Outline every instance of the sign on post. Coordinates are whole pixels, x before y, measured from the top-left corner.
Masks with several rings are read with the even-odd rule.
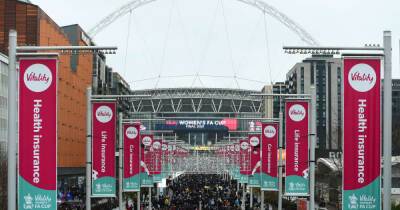
[[[381,98],[381,79],[380,75],[381,67],[381,58],[357,58],[345,57],[343,79],[344,87],[343,104],[344,108],[343,113],[343,147],[344,151],[343,156],[343,209],[374,210],[381,210],[381,160],[381,110],[380,106]]]
[[[285,186],[285,195],[290,196],[309,196],[309,158],[308,154],[309,148],[309,102],[302,100],[295,100],[285,102],[286,122],[286,150],[285,169],[286,173]]]
[[[18,157],[19,165],[18,188],[18,209],[57,209],[57,126],[57,58],[46,58],[42,59],[32,58],[21,58],[20,63],[19,86],[19,138]]]
[[[123,168],[124,168],[123,185],[123,191],[128,192],[135,192],[140,191],[140,123],[132,124],[123,124],[124,137],[123,141],[124,147],[123,151],[124,151],[123,157],[124,161]]]
[[[115,158],[116,128],[116,102],[92,102],[92,120],[93,124],[92,129],[92,197],[114,197],[116,190]]]
[[[265,191],[278,191],[278,132],[279,134],[278,127],[279,127],[278,123],[270,122],[266,123],[262,123],[262,134],[261,147],[262,151],[261,160],[261,189]]]
[[[261,154],[260,146],[261,148],[260,142],[261,144],[260,135],[258,134],[251,134],[248,136],[251,150],[250,153],[250,169],[249,186],[252,187],[260,187],[260,175],[261,159],[260,152]]]

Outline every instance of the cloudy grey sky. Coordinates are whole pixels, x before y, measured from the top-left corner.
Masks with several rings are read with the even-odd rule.
[[[260,90],[264,84],[284,80],[287,71],[304,57],[283,54],[282,45],[306,45],[299,37],[271,16],[265,15],[259,10],[236,0],[159,0],[134,10],[119,19],[99,33],[94,39],[97,45],[111,45],[120,47],[117,54],[107,56],[107,64],[123,75],[133,89],[176,87],[207,87],[236,88]],[[362,46],[366,43],[382,43],[382,30],[392,30],[393,40],[393,77],[400,77],[399,65],[400,1],[396,0],[335,0],[331,1],[321,0],[264,0],[269,4],[281,11],[308,31],[321,45]],[[87,32],[104,17],[130,0],[73,0],[63,1],[31,0],[38,5],[61,26],[79,23]],[[196,74],[202,75],[196,78]]]

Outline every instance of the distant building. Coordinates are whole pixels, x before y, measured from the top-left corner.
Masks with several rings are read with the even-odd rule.
[[[398,156],[400,155],[400,104],[400,79],[393,79],[392,84],[392,141],[393,143],[392,154]]]
[[[120,74],[116,72],[112,72],[111,68],[110,70],[112,73],[112,77],[111,88],[110,88],[112,96],[113,95],[131,95],[132,93],[130,86],[123,78]],[[130,103],[131,99],[127,98],[123,99],[120,99],[119,102],[118,111],[120,111],[124,112],[124,116],[129,116],[130,106],[131,106]]]
[[[317,56],[313,56],[304,60],[300,63],[295,64],[293,68],[287,73],[287,92],[293,94],[309,94],[311,85],[316,86],[316,107],[317,117],[316,121],[317,125],[317,157],[329,157],[329,151],[339,152],[341,149],[341,115],[342,117],[341,108],[342,104],[341,99],[341,78],[342,64],[341,59],[330,56],[319,55]]]

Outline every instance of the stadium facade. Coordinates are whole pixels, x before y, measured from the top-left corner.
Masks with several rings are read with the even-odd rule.
[[[163,139],[176,138],[194,146],[210,146],[222,141],[233,141],[246,136],[250,132],[255,132],[260,131],[262,117],[265,116],[262,97],[251,95],[261,93],[261,91],[254,91],[235,89],[201,88],[169,88],[167,89],[157,89],[139,90],[133,91],[133,95],[146,95],[151,96],[132,100],[129,115],[131,119],[142,122],[142,130],[145,132],[152,132],[157,136],[163,135]]]

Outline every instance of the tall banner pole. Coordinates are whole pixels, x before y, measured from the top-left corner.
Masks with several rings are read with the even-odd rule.
[[[87,210],[91,210],[91,177],[92,157],[91,153],[92,135],[92,114],[91,116],[92,111],[91,98],[92,88],[88,87],[86,91],[86,99],[87,97],[86,106],[87,110],[86,117],[86,165],[86,192],[85,205]]]
[[[391,199],[392,177],[392,164],[391,160],[392,152],[392,50],[391,35],[391,31],[384,31],[384,36],[383,40],[384,48],[384,110],[383,132],[384,142],[384,176],[383,183],[384,187],[383,200],[383,206],[384,210],[391,210]]]
[[[116,129],[116,101],[109,102],[101,101],[92,102],[92,121],[93,119],[92,136],[93,141],[92,148],[92,197],[115,197],[116,189],[115,161]]]
[[[123,136],[124,132],[122,124],[123,118],[123,113],[121,112],[120,111],[118,119],[119,121],[118,126],[118,130],[119,136],[118,141],[119,157],[118,155],[119,163],[119,168],[118,166],[119,171],[118,188],[119,188],[118,193],[119,209],[124,209],[123,202],[123,160],[124,156],[123,151]]]
[[[16,203],[17,200],[16,195],[17,186],[16,175],[16,163],[17,159],[16,155],[17,145],[17,135],[18,131],[17,124],[17,120],[18,116],[17,111],[18,104],[17,103],[17,80],[16,59],[17,37],[17,32],[14,30],[10,30],[9,35],[9,55],[8,88],[8,133],[7,131],[8,139],[8,146],[7,153],[8,158],[7,167],[8,167],[7,174],[8,172],[7,181],[7,194],[8,210],[16,210]]]
[[[57,208],[57,79],[58,81],[57,73],[58,57],[52,57],[38,58],[26,57],[20,59],[19,90],[19,126],[19,144],[18,157],[19,162],[18,191],[18,209],[53,209]]]
[[[280,98],[280,102],[279,119],[279,155],[278,160],[279,158],[278,173],[278,210],[282,210],[282,205],[283,187],[283,172],[282,174],[283,166],[283,142],[283,121],[282,102],[282,98]]]
[[[317,135],[316,130],[316,90],[315,86],[311,86],[311,124],[310,145],[310,201],[309,210],[314,210],[315,208],[315,160],[315,155],[316,135]]]
[[[286,100],[285,105],[286,119],[286,155],[285,162],[286,160],[285,169],[286,174],[285,185],[285,195],[290,196],[309,196],[309,102],[304,100],[299,100]]]
[[[342,196],[343,210],[349,210],[353,209],[364,210],[377,210],[381,209],[381,106],[380,108],[381,100],[381,57],[343,57],[343,64],[344,68],[343,77],[343,116],[343,191]]]

